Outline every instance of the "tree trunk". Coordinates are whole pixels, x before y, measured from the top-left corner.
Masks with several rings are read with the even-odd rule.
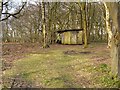
[[[111,47],[111,43],[112,33],[110,25],[110,21],[109,23],[110,19],[110,17],[109,8],[108,8],[106,3],[103,3],[105,7],[105,12],[106,10],[105,14],[106,12],[106,30],[108,34],[108,47],[110,48]]]
[[[117,18],[118,22],[118,33],[119,31],[118,36],[118,41],[119,39],[118,46],[118,75],[120,79],[120,3],[118,6],[118,17],[117,15],[118,19]]]
[[[2,8],[2,0],[0,0],[0,18],[1,20]]]
[[[82,17],[83,23],[84,35],[84,48],[88,47],[87,46],[87,27],[86,14],[86,3],[83,2],[82,7],[82,15],[83,19]]]
[[[118,74],[119,78],[120,76],[120,8],[117,7],[119,7],[118,3],[112,3],[111,8],[111,17],[113,21],[113,28],[114,26],[113,30],[112,43],[112,49],[111,47],[112,53],[112,60],[113,58],[112,63],[112,73],[117,74]]]
[[[111,54],[112,58],[111,67],[111,71],[114,75],[118,75],[120,78],[120,5],[119,7],[118,3],[114,2],[115,3],[111,2],[113,3],[106,3],[106,6],[109,10],[110,16],[113,22],[113,30],[111,31],[112,33],[112,37],[111,42],[112,40],[111,47]]]
[[[0,58],[2,59],[2,22],[0,22],[0,55],[1,57]],[[2,8],[2,0],[0,0],[0,19],[1,21]],[[0,81],[2,84],[2,70],[0,69]],[[0,61],[0,67],[1,69],[2,67],[2,61],[1,59]],[[1,88],[1,87],[0,86],[0,88]]]
[[[46,3],[42,2],[41,11],[42,9],[42,26],[43,38],[43,48],[46,48],[47,47],[46,40],[46,33],[45,20],[45,4]]]

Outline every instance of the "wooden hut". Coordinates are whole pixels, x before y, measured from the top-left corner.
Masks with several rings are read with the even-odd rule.
[[[61,30],[57,31],[57,40],[63,44],[83,44],[83,29],[72,29],[70,30]]]

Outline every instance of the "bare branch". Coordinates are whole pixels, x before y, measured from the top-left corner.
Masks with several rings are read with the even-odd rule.
[[[2,2],[4,6],[5,5],[8,4],[10,0],[9,0],[5,2]]]
[[[0,20],[0,22],[6,20],[10,17],[13,16],[11,17],[17,18],[16,14],[17,15],[20,14],[20,13],[25,6],[27,2],[25,2],[22,6],[18,12],[11,14],[12,13],[2,13],[2,15],[7,15],[8,14],[8,16]],[[8,3],[8,2],[4,3],[1,5],[4,5]]]

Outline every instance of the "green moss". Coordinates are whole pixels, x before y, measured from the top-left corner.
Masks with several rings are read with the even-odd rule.
[[[109,74],[107,75],[106,75],[100,78],[100,82],[106,87],[109,87],[114,88],[119,87],[119,84],[120,82],[117,77],[110,76]]]
[[[112,75],[110,71],[110,67],[106,64],[102,63],[104,64],[101,64],[95,68],[94,69],[93,71],[95,72],[99,72],[99,75],[94,77],[94,78],[96,81],[97,82],[101,83],[101,86],[104,88],[108,87],[106,88],[110,87],[108,88],[112,87],[110,88],[115,88],[119,87],[119,79],[115,76]]]

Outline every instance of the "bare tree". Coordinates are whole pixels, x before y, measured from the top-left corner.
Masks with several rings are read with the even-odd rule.
[[[3,15],[5,16],[1,18],[0,21],[2,21],[6,20],[10,17],[13,16],[11,17],[17,18],[17,15],[20,14],[20,13],[25,6],[27,2],[22,2],[22,4],[21,8],[17,11],[13,13],[7,12],[5,12],[5,7],[7,11],[8,9],[9,11],[8,7],[9,3],[11,0],[6,0],[8,1],[4,0],[1,0],[0,4],[1,8],[0,13],[1,11],[0,16]]]

